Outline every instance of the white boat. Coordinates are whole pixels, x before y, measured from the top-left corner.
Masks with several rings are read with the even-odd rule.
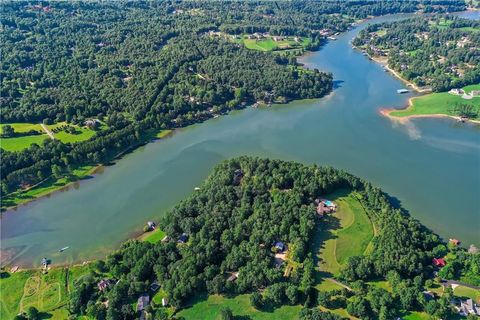
[[[407,93],[410,91],[406,89],[398,89],[397,92],[399,94]]]
[[[62,248],[58,251],[61,252],[62,252],[70,248],[68,247],[70,246],[67,246]]]

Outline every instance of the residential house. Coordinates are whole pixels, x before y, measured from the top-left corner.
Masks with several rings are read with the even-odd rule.
[[[280,242],[276,242],[274,245],[275,248],[280,252],[282,252],[286,250],[286,247],[284,243]]]
[[[103,291],[110,287],[112,285],[112,281],[109,279],[104,279],[99,282],[98,282],[97,286],[100,291]]]
[[[433,258],[432,262],[435,267],[439,267],[440,268],[445,266],[446,264],[445,260],[442,258]]]
[[[186,233],[182,233],[182,234],[177,241],[178,243],[182,243],[182,244],[187,242],[188,240],[188,235]]]

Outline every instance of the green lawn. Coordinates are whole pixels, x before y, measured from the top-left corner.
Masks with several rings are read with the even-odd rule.
[[[165,232],[157,228],[157,229],[151,232],[147,232],[141,235],[139,238],[142,241],[146,241],[152,243],[156,243],[158,242],[166,236]]]
[[[55,138],[63,142],[64,143],[73,143],[87,140],[94,136],[96,132],[93,130],[89,129],[85,127],[81,127],[76,125],[69,124],[69,125],[74,126],[79,133],[77,134],[71,134],[64,131],[61,131],[57,133],[54,133]],[[46,126],[51,130],[56,129],[54,128],[60,127],[68,124],[65,122],[62,122],[51,125]]]
[[[463,286],[457,286],[454,290],[454,295],[460,297],[465,297],[473,299],[475,301],[479,302],[480,300],[480,290],[477,290],[473,289]]]
[[[466,104],[473,105],[477,110],[480,113],[480,97],[475,97],[469,100],[464,99],[460,96],[450,94],[447,92],[433,93],[411,99],[412,105],[404,110],[394,111],[390,113],[391,116],[402,117],[416,115],[441,114],[453,115],[453,109],[456,104]],[[480,84],[475,85],[471,85],[463,88],[467,93],[473,90],[480,90]],[[480,120],[480,114],[476,118]]]
[[[216,320],[222,308],[226,307],[230,308],[235,316],[248,316],[252,319],[267,320],[273,319],[280,320],[284,319],[285,320],[298,319],[298,315],[302,307],[301,305],[291,306],[283,306],[274,310],[258,311],[250,305],[249,294],[243,294],[232,297],[226,297],[219,295],[210,295],[205,301],[205,298],[200,298],[196,300],[192,306],[184,309],[177,313],[177,316],[181,316],[188,320],[191,319],[199,319],[199,315],[202,320]]]
[[[374,235],[373,231],[373,227],[366,213],[356,198],[351,194],[344,191],[325,197],[337,203],[338,209],[334,214],[323,217],[315,241],[319,248],[317,256],[319,260],[319,266],[321,271],[335,275],[339,273],[342,264],[346,262],[350,256],[363,254],[367,248]]]
[[[47,134],[43,130],[40,124],[28,123],[12,123],[10,124],[16,132],[26,132],[32,130],[43,132],[43,134],[39,135],[24,136],[9,138],[4,138],[0,139],[0,147],[9,151],[19,151],[29,147],[31,144],[35,143],[41,145],[44,140],[49,138]],[[73,143],[87,140],[95,135],[95,131],[88,128],[70,124],[70,125],[75,127],[79,133],[77,134],[72,134],[62,131],[54,133],[55,138],[65,143]],[[46,126],[51,130],[67,124],[65,121],[51,125]],[[102,124],[101,129],[105,128],[106,124]]]
[[[51,139],[45,134],[40,135],[22,136],[18,137],[8,138],[0,138],[0,147],[8,151],[20,151],[27,148],[31,145],[35,143],[41,146],[45,139]]]
[[[294,37],[286,37],[282,40],[274,41],[272,37],[268,37],[263,39],[249,39],[245,36],[237,42],[244,44],[246,48],[254,50],[265,51],[285,50],[305,47],[311,42],[311,38],[302,37],[298,37],[300,38],[298,42],[294,41]]]

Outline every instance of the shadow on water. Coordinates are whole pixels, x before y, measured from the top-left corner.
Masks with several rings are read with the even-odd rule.
[[[335,90],[341,88],[343,83],[346,81],[342,80],[334,80],[333,83],[333,90]]]

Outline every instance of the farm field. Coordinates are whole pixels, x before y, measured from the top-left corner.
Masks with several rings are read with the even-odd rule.
[[[367,248],[374,235],[373,227],[366,213],[355,196],[344,191],[326,197],[337,203],[338,209],[334,214],[328,215],[322,218],[327,225],[327,232],[323,226],[323,232],[317,232],[316,247],[319,247],[317,251],[317,256],[319,263],[319,267],[321,271],[334,275],[338,274],[342,264],[346,262],[349,257],[363,254]]]
[[[68,301],[68,292],[74,285],[74,281],[87,273],[89,268],[77,266],[69,269],[59,268],[51,269],[47,274],[43,274],[40,270],[33,270],[21,271],[14,273],[4,273],[0,282],[0,286],[3,292],[9,292],[8,296],[4,294],[0,295],[0,319],[12,319],[20,312],[24,311],[31,306],[36,307],[41,313],[41,317],[47,319],[66,319],[68,316],[68,311],[65,307]],[[67,279],[67,271],[68,273],[68,282]]]
[[[443,92],[439,93],[433,93],[411,99],[411,105],[407,109],[394,111],[390,112],[390,115],[396,117],[402,117],[420,115],[442,114],[454,116],[453,107],[458,104],[466,104],[473,105],[477,111],[477,115],[476,120],[480,119],[480,97],[475,97],[468,100],[464,99],[460,96],[451,94],[447,92]],[[473,90],[480,90],[480,84],[463,87],[464,91],[468,93]]]

